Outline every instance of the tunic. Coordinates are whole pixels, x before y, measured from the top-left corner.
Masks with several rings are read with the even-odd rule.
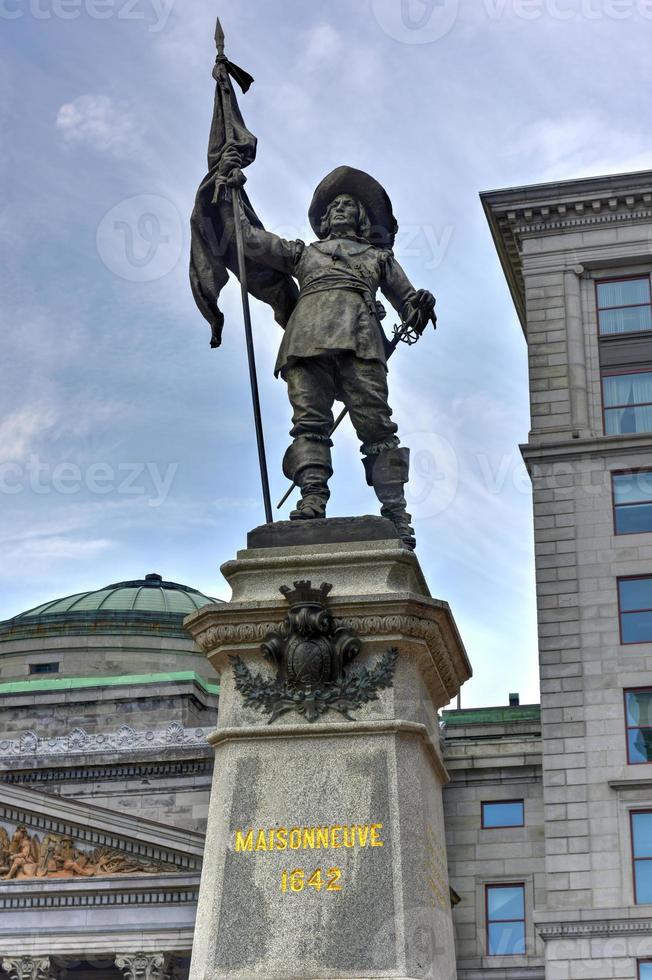
[[[333,237],[307,246],[301,241],[289,241],[252,226],[242,214],[246,255],[298,279],[300,289],[299,299],[286,328],[275,366],[275,375],[281,374],[286,366],[296,360],[340,352],[349,352],[364,360],[376,360],[386,365],[385,341],[374,299],[379,288],[403,319],[408,315],[415,290],[391,251],[378,248],[364,240]]]

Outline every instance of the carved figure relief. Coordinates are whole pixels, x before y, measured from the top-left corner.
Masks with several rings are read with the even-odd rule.
[[[346,669],[361,650],[361,641],[349,627],[336,624],[326,605],[326,600],[332,586],[325,582],[316,590],[309,581],[296,581],[293,589],[285,585],[279,589],[291,606],[280,630],[268,633],[261,647],[264,656],[276,669],[276,679],[271,682],[251,672],[240,656],[232,656],[236,688],[242,695],[247,705],[270,715],[269,724],[285,713],[294,710],[313,723],[330,708],[352,721],[350,711],[378,697],[378,691],[392,686],[398,652],[394,649],[388,650],[370,671],[365,667],[347,675]]]
[[[176,870],[173,866],[160,863],[146,862],[104,846],[96,848],[92,851],[84,851],[78,848],[70,837],[49,833],[40,840],[38,835],[29,833],[25,825],[18,825],[11,837],[5,828],[0,825],[0,878],[7,880],[22,880],[36,878],[62,878],[102,876],[141,873],[152,874]]]

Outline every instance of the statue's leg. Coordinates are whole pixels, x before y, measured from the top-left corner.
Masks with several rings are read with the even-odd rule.
[[[342,355],[338,360],[338,391],[350,413],[351,419],[361,444],[367,481],[373,488],[381,504],[381,515],[391,520],[404,543],[411,548],[415,547],[416,542],[403,489],[409,478],[409,449],[400,447],[397,432],[397,426],[392,420],[392,411],[388,403],[387,375],[385,365],[378,361],[371,361],[358,358],[353,355]]]
[[[327,502],[329,498],[328,481],[332,474],[330,433],[333,425],[332,407],[335,395],[333,363],[330,358],[315,357],[296,360],[285,368],[283,376],[288,386],[288,394],[293,410],[293,427],[290,433],[294,439],[283,460],[283,472],[288,478],[298,485],[301,491],[301,499],[295,510],[290,513],[290,520],[301,520],[325,517]]]

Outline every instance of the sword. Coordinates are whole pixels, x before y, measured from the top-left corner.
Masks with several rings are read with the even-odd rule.
[[[393,338],[389,345],[386,357],[388,361],[402,342],[410,346],[414,345],[423,333],[415,329],[421,312],[416,308],[407,320],[393,328]],[[329,433],[330,438],[348,414],[348,409],[344,408],[337,417]],[[277,510],[283,506],[297,486],[294,481],[277,505]],[[435,329],[437,325],[437,319],[434,310],[429,316],[425,323],[432,322]]]

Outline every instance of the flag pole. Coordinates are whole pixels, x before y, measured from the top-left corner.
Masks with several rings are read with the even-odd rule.
[[[232,199],[235,237],[242,302],[251,393],[265,515],[267,524],[274,522],[269,483],[256,365],[248,287],[243,233],[241,219],[241,187],[244,182],[244,176],[240,173],[236,183],[229,185]],[[234,139],[234,129],[230,98],[230,90],[225,52],[225,36],[219,18],[217,18],[215,36],[218,59],[218,83],[221,93],[227,142]]]

